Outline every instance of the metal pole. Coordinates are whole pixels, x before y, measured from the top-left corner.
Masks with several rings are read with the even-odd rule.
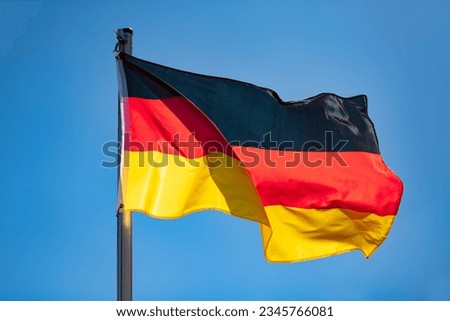
[[[125,211],[121,203],[117,211],[117,301],[132,301],[132,213]],[[132,40],[133,32],[131,28],[123,28],[117,30],[118,46],[117,50],[130,55],[132,54]],[[122,132],[120,123],[119,122],[118,140],[122,141]]]
[[[123,207],[120,207],[117,214],[117,286],[117,301],[132,301],[132,214],[123,210]]]

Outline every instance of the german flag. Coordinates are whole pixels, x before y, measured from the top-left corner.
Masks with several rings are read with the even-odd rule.
[[[126,211],[138,211],[157,218],[178,218],[190,213],[206,210],[217,210],[260,223],[265,256],[270,262],[292,262],[320,258],[353,250],[361,250],[367,258],[374,252],[387,236],[399,207],[403,187],[401,181],[383,162],[373,124],[367,115],[367,98],[363,95],[347,98],[327,93],[299,101],[285,102],[272,90],[236,80],[207,76],[174,69],[146,61],[122,53],[117,56],[122,91],[120,105],[122,148],[119,199]]]

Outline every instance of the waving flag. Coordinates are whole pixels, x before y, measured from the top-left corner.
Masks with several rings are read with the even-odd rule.
[[[373,124],[367,115],[367,99],[364,95],[346,98],[331,94],[321,94],[311,98],[292,102],[283,102],[274,91],[243,82],[182,71],[149,62],[121,53],[117,59],[122,83],[121,106],[122,152],[119,199],[126,211],[139,211],[157,218],[177,218],[196,211],[217,210],[260,223],[265,256],[270,262],[291,262],[319,258],[360,249],[368,258],[386,238],[398,210],[402,193],[402,182],[383,162]]]

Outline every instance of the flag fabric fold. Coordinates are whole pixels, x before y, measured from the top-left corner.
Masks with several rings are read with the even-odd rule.
[[[285,102],[272,90],[236,80],[202,75],[174,69],[146,61],[121,53],[118,57],[119,78],[121,82],[121,156],[119,200],[127,211],[137,211],[159,218],[178,218],[190,213],[212,209],[260,223],[265,258],[272,262],[293,262],[319,258],[359,249],[367,258],[374,252],[387,236],[398,210],[403,188],[401,181],[385,164],[381,156],[374,127],[367,113],[367,98],[363,95],[347,98],[327,93],[299,101]]]

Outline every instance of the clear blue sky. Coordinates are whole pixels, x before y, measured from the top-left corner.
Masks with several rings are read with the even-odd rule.
[[[276,90],[284,100],[306,98],[322,92],[333,92],[342,96],[368,94],[369,113],[376,126],[382,153],[386,162],[404,181],[405,191],[398,217],[387,240],[368,261],[358,252],[297,264],[268,264],[264,258],[257,224],[216,212],[204,212],[174,221],[161,221],[138,214],[134,215],[134,296],[141,300],[450,300],[450,134],[450,2],[443,0],[405,1],[168,1],[106,1],[102,4],[90,1],[56,1],[0,3],[0,124],[2,129],[0,203],[0,300],[114,300],[116,288],[116,170],[102,168],[102,144],[116,138],[117,120],[117,83],[113,48],[115,44],[113,29],[128,26],[134,28],[134,54],[144,59],[196,72],[239,79]]]

